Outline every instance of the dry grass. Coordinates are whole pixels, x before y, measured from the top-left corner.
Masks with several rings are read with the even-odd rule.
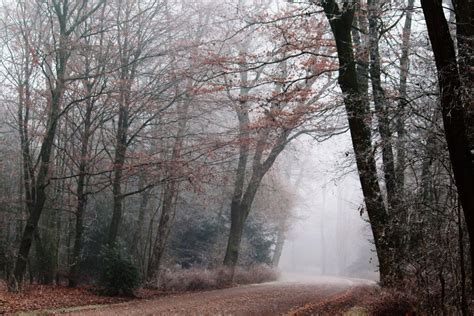
[[[280,277],[280,273],[277,269],[269,267],[268,265],[257,265],[247,268],[236,268],[234,278],[234,282],[238,284],[254,284],[275,281]]]
[[[227,268],[212,269],[196,268],[187,269],[166,270],[161,273],[159,284],[160,290],[178,292],[216,289],[227,287],[232,284],[230,281],[231,275],[231,271]],[[279,275],[278,271],[266,265],[257,265],[246,268],[236,267],[234,274],[233,283],[237,285],[261,283],[278,280]]]
[[[395,316],[414,315],[415,308],[414,299],[408,295],[399,291],[388,289],[381,289],[377,287],[367,286],[358,286],[340,294],[328,298],[318,303],[312,304],[308,304],[294,311],[290,315],[298,316],[311,315],[360,315],[383,316]]]

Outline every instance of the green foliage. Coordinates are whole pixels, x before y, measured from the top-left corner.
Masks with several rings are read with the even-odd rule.
[[[266,264],[271,265],[271,255],[272,251],[271,249],[274,243],[272,233],[274,232],[269,231],[265,224],[261,219],[254,217],[250,216],[248,219],[244,229],[244,237],[247,241],[247,250],[244,254],[246,258],[241,258],[249,262],[244,262],[245,265]]]
[[[110,295],[120,295],[133,296],[133,291],[139,284],[139,272],[129,256],[124,254],[124,251],[117,246],[104,248],[103,255],[103,269],[100,284],[103,288],[105,294]]]
[[[85,283],[89,283],[100,279],[102,272],[103,246],[106,242],[109,223],[111,215],[110,210],[107,203],[108,199],[106,196],[98,196],[94,199],[94,203],[87,213],[88,216],[94,219],[90,224],[84,227],[83,242],[83,248],[80,257],[80,269],[81,273],[80,278],[81,282]]]
[[[178,226],[184,227],[179,235],[173,236],[170,243],[170,251],[176,263],[177,263],[184,268],[189,268],[194,266],[209,265],[211,259],[212,251],[218,237],[218,223],[212,219],[197,219],[199,220],[194,220],[192,224],[188,222]]]

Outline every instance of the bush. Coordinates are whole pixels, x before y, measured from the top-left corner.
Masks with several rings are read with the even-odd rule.
[[[193,268],[189,269],[183,269],[171,271],[172,270],[167,270],[163,271],[160,277],[160,289],[167,291],[175,291],[179,292],[188,291],[212,289],[218,288],[217,278],[214,271],[212,270],[197,268]]]
[[[165,291],[182,292],[186,291],[205,290],[221,288],[228,286],[228,280],[230,276],[230,270],[224,267],[217,269],[192,268],[188,269],[165,270],[161,273],[159,283],[159,288]],[[277,280],[280,274],[274,269],[266,265],[257,265],[246,268],[237,267],[234,274],[234,283],[239,284],[250,284],[267,282]]]
[[[265,264],[261,264],[259,265],[254,265],[244,269],[239,267],[235,271],[234,278],[234,282],[238,284],[247,284],[262,283],[266,282],[275,281],[280,277],[280,273],[276,269],[269,266]]]
[[[369,305],[369,309],[372,315],[377,316],[382,316],[411,315],[415,309],[414,308],[416,301],[417,300],[406,292],[407,291],[401,292],[400,290],[392,289],[382,289],[372,300]]]
[[[100,284],[103,288],[104,294],[113,296],[118,295],[134,296],[133,291],[139,284],[139,274],[138,270],[132,262],[131,258],[123,253],[118,247],[115,246],[110,248],[106,248],[103,252],[103,266],[102,275],[100,280]]]

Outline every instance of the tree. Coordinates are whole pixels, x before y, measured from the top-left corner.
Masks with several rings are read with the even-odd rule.
[[[74,148],[70,149],[73,153],[69,155],[70,159],[75,160],[73,164],[77,166],[76,188],[74,193],[77,198],[77,203],[75,213],[74,241],[72,259],[70,263],[68,279],[70,288],[78,285],[79,270],[83,245],[84,221],[84,217],[87,207],[88,198],[91,193],[88,189],[90,184],[91,176],[89,175],[96,156],[92,151],[92,143],[95,135],[100,127],[99,116],[97,107],[106,102],[103,99],[106,82],[105,74],[107,67],[106,59],[107,53],[104,48],[105,40],[105,24],[101,23],[99,27],[101,35],[97,40],[92,36],[84,37],[85,45],[84,53],[80,54],[83,59],[84,71],[84,79],[79,82],[79,91],[84,94],[84,102],[77,107],[80,114],[78,116],[83,118],[76,129],[79,139],[78,143],[72,146],[80,148],[78,155],[74,155]],[[94,21],[90,18],[84,22],[84,28],[86,33],[90,34],[94,25]],[[70,121],[75,125],[79,123],[73,120],[77,117],[74,115]],[[105,15],[105,7],[100,12],[102,19]],[[80,106],[85,105],[85,110]]]
[[[18,285],[22,282],[26,267],[27,260],[36,229],[47,198],[46,189],[50,181],[49,174],[52,150],[59,120],[61,116],[69,106],[65,106],[62,110],[62,97],[66,87],[67,79],[68,64],[71,53],[71,43],[75,29],[99,9],[103,2],[102,0],[90,7],[87,2],[81,7],[76,6],[70,7],[68,1],[54,1],[38,5],[37,9],[48,11],[50,22],[58,25],[58,30],[52,30],[55,60],[44,60],[43,73],[48,81],[48,88],[49,92],[47,117],[44,135],[41,142],[39,157],[39,164],[36,175],[31,173],[31,169],[27,167],[24,171],[29,173],[30,182],[25,185],[29,215],[22,237],[15,266],[14,275],[9,285],[10,291],[18,291]]]
[[[333,65],[324,58],[326,51],[320,45],[324,31],[313,34],[313,39],[319,44],[308,49],[306,41],[300,43],[301,38],[290,32],[283,21],[282,25],[275,23],[274,30],[275,34],[270,61],[261,58],[256,51],[250,52],[253,44],[248,37],[242,41],[235,65],[235,81],[226,78],[228,96],[233,101],[238,123],[238,158],[231,205],[231,226],[223,264],[233,269],[237,265],[241,240],[246,221],[251,211],[254,200],[263,179],[288,144],[299,136],[305,134],[329,134],[338,132],[336,127],[325,125],[324,114],[328,109],[318,102],[327,87],[332,84],[332,78],[324,75]],[[272,91],[268,97],[264,97],[264,93],[258,94],[258,90],[261,86],[265,86]],[[290,62],[293,57],[300,54],[307,54],[307,60]],[[295,41],[294,45],[287,44],[289,39]],[[232,94],[233,89],[238,91],[238,97]],[[297,77],[301,73],[303,71],[305,75]],[[261,74],[271,73],[267,77]],[[317,92],[312,94],[314,88]],[[316,26],[320,21],[315,21]],[[232,85],[236,81],[238,85]]]
[[[341,9],[335,0],[321,2],[335,38],[339,62],[339,84],[344,96],[344,102],[347,114],[355,156],[366,207],[374,238],[379,264],[381,283],[386,283],[391,274],[390,253],[387,237],[387,231],[389,219],[382,197],[382,192],[378,182],[376,164],[371,142],[370,113],[369,108],[358,80],[351,31],[355,10],[354,6],[346,2]]]
[[[457,28],[458,55],[456,54],[455,45],[451,35],[441,0],[428,1],[422,0],[421,3],[438,72],[438,82],[440,93],[440,101],[445,135],[448,147],[452,169],[469,234],[471,259],[471,270],[474,271],[474,194],[474,165],[472,135],[468,135],[472,125],[473,102],[469,99],[472,92],[473,46],[473,26],[474,14],[472,1],[453,1],[456,16]],[[474,274],[472,274],[473,281],[474,285]]]

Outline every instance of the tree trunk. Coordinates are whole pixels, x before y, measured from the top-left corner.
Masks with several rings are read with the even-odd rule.
[[[47,111],[47,121],[44,135],[41,141],[38,163],[39,166],[36,178],[31,187],[31,202],[29,208],[29,215],[23,233],[14,270],[14,276],[9,285],[9,290],[13,291],[17,291],[23,279],[27,264],[30,250],[33,240],[46,200],[46,190],[49,184],[49,176],[51,160],[51,155],[54,144],[58,123],[61,113],[61,107],[62,97],[65,90],[67,64],[71,53],[70,36],[77,27],[84,22],[86,18],[94,13],[105,1],[101,0],[92,9],[84,13],[81,17],[77,17],[76,23],[69,25],[70,13],[68,1],[55,2],[51,8],[56,20],[59,29],[58,32],[57,47],[55,55],[55,75],[47,78],[51,85],[50,90],[49,111]]]
[[[339,84],[344,95],[344,99],[358,171],[367,211],[369,218],[379,261],[380,279],[382,284],[387,283],[391,274],[390,251],[386,238],[388,219],[377,177],[377,173],[374,155],[371,142],[370,117],[370,112],[359,87],[351,35],[351,29],[355,10],[346,4],[341,12],[335,1],[323,1],[324,10],[329,21],[335,38],[339,62]]]
[[[398,204],[398,195],[395,178],[395,169],[391,135],[390,122],[388,114],[388,105],[381,79],[381,66],[379,48],[379,30],[378,15],[381,10],[381,4],[377,5],[375,0],[368,0],[369,12],[369,42],[370,64],[370,75],[372,86],[372,91],[374,104],[378,122],[378,129],[381,139],[383,169],[387,194],[388,208],[389,212],[397,212]]]
[[[137,60],[140,56],[140,51],[133,55],[130,51],[130,46],[128,30],[128,22],[120,21],[124,23],[123,30],[124,34],[118,34],[120,51],[120,88],[118,104],[118,118],[117,129],[115,137],[115,153],[113,169],[112,191],[113,197],[112,217],[110,223],[107,241],[108,246],[112,247],[116,243],[122,218],[123,204],[124,197],[122,191],[123,171],[129,144],[129,133],[131,97],[132,86],[135,79],[137,67]]]
[[[261,157],[259,152],[258,145],[254,158],[254,163],[251,177],[248,183],[240,201],[233,200],[231,204],[231,227],[230,229],[228,243],[224,260],[224,265],[232,268],[233,271],[238,261],[241,240],[245,223],[250,211],[258,189],[263,178],[275,161],[278,156],[283,150],[285,146],[287,138],[289,132],[286,132],[281,135],[269,154],[266,160],[262,163],[259,162]]]
[[[10,290],[18,290],[18,285],[22,282],[26,267],[29,253],[35,232],[46,201],[46,190],[49,180],[50,158],[57,127],[60,101],[64,85],[64,81],[59,81],[57,89],[53,92],[51,104],[51,114],[48,120],[47,131],[42,144],[40,152],[40,165],[34,189],[33,198],[33,204],[30,209],[30,213],[25,226],[22,237],[15,266],[13,283]]]
[[[368,0],[369,12],[369,30],[370,64],[370,75],[372,86],[372,91],[374,104],[378,122],[378,130],[381,139],[382,155],[382,164],[384,175],[387,197],[387,211],[390,223],[387,231],[391,252],[390,258],[393,277],[397,279],[403,279],[402,268],[405,255],[402,239],[403,235],[400,224],[404,223],[401,205],[402,197],[396,177],[395,160],[393,152],[392,135],[390,124],[389,109],[389,104],[382,86],[381,73],[381,65],[379,49],[379,22],[382,3],[372,0]],[[404,153],[400,152],[403,160],[404,158]]]
[[[239,123],[239,135],[240,139],[239,152],[239,158],[235,177],[234,188],[231,204],[231,225],[225,254],[223,264],[228,267],[234,268],[237,263],[240,245],[244,224],[246,219],[245,210],[242,210],[241,201],[244,191],[244,186],[250,147],[249,142],[250,133],[248,128],[249,122],[249,111],[247,101],[249,90],[246,86],[248,82],[248,74],[243,62],[240,66],[240,77],[241,81],[240,98],[236,112]],[[234,277],[232,272],[231,278]]]
[[[140,201],[138,218],[136,227],[133,235],[133,239],[131,240],[130,251],[137,259],[140,255],[143,249],[143,229],[145,217],[147,210],[151,192],[149,192],[153,189],[147,189],[140,193]],[[139,176],[139,190],[143,190],[145,185],[145,169],[141,169]]]
[[[160,217],[159,225],[155,243],[148,267],[147,276],[147,281],[153,281],[158,280],[159,276],[162,258],[166,249],[169,234],[174,220],[176,209],[176,202],[179,194],[178,189],[179,185],[178,178],[180,176],[179,172],[182,148],[188,120],[187,116],[191,101],[185,99],[181,108],[178,107],[178,117],[179,121],[178,125],[178,129],[176,133],[176,139],[173,146],[171,158],[172,165],[168,173],[169,178],[165,185],[163,196],[162,211]]]
[[[438,72],[438,81],[441,95],[440,96],[444,128],[453,172],[469,235],[471,260],[471,271],[474,271],[474,168],[468,134],[468,126],[473,125],[468,120],[468,113],[472,111],[473,105],[468,96],[463,95],[464,89],[460,75],[454,44],[444,12],[441,0],[422,0],[421,2],[435,59]],[[472,10],[467,10],[467,7],[459,7],[456,11],[456,17],[470,14],[472,19]],[[465,19],[456,22],[462,27],[467,25],[462,23]],[[474,285],[474,272],[471,276]],[[472,84],[468,82],[468,90]]]
[[[267,157],[263,158],[264,151],[269,142],[270,128],[263,128],[258,134],[257,141],[253,158],[251,177],[245,186],[245,180],[247,173],[247,166],[250,153],[249,109],[247,102],[249,91],[248,69],[243,61],[240,65],[240,77],[241,81],[239,106],[236,110],[239,123],[239,135],[240,139],[239,154],[239,158],[234,185],[234,190],[231,203],[231,226],[225,255],[223,264],[228,267],[231,267],[231,280],[233,277],[233,272],[238,260],[241,240],[245,223],[251,209],[256,194],[263,178],[287,144],[291,129],[283,129],[278,136]],[[283,75],[286,75],[286,64],[282,63]],[[240,59],[245,61],[245,53],[241,52]],[[279,85],[277,85],[280,90],[283,88]]]
[[[84,194],[83,189],[79,189],[79,187],[84,185],[80,183],[84,180],[78,179],[78,198],[76,211],[75,218],[75,226],[74,241],[72,262],[70,266],[69,275],[69,280],[68,287],[76,287],[78,284],[79,267],[82,248],[82,236],[84,228],[83,225],[83,221],[84,213],[87,202],[86,196]]]
[[[177,196],[177,183],[172,180],[172,182],[167,184],[163,196],[162,211],[160,217],[158,230],[149,263],[146,278],[148,282],[153,282],[158,281],[163,256],[165,252],[168,238],[175,215],[175,204]]]
[[[121,104],[120,104],[118,124],[116,138],[116,149],[114,163],[114,171],[112,187],[113,201],[112,217],[109,229],[107,244],[112,247],[116,242],[121,221],[122,216],[123,200],[122,188],[123,168],[125,162],[127,149],[128,119],[128,103],[125,99],[125,91],[122,91]]]
[[[410,60],[409,55],[412,19],[414,3],[414,0],[409,0],[405,12],[406,16],[402,36],[402,51],[400,59],[400,79],[399,90],[398,113],[396,122],[397,140],[396,144],[397,160],[395,173],[396,173],[395,179],[397,184],[398,190],[400,195],[404,195],[406,157],[406,151],[405,147],[406,137],[405,121],[407,100],[407,81],[409,73],[409,64]]]
[[[89,101],[84,124],[84,132],[81,144],[81,152],[79,168],[79,174],[77,182],[77,188],[76,192],[77,196],[77,205],[75,217],[75,226],[74,241],[72,262],[70,266],[69,277],[69,287],[73,287],[77,286],[81,251],[82,251],[82,245],[83,223],[84,213],[87,205],[86,182],[87,162],[89,143],[92,108],[92,100]]]
[[[285,234],[285,228],[281,226],[278,230],[278,232],[277,239],[273,256],[272,261],[272,266],[276,268],[278,267],[281,257],[286,237]]]
[[[236,266],[238,261],[240,245],[243,233],[245,223],[247,216],[248,210],[244,209],[240,203],[233,203],[231,207],[231,225],[228,240],[225,257],[224,258],[224,265],[232,268]]]

